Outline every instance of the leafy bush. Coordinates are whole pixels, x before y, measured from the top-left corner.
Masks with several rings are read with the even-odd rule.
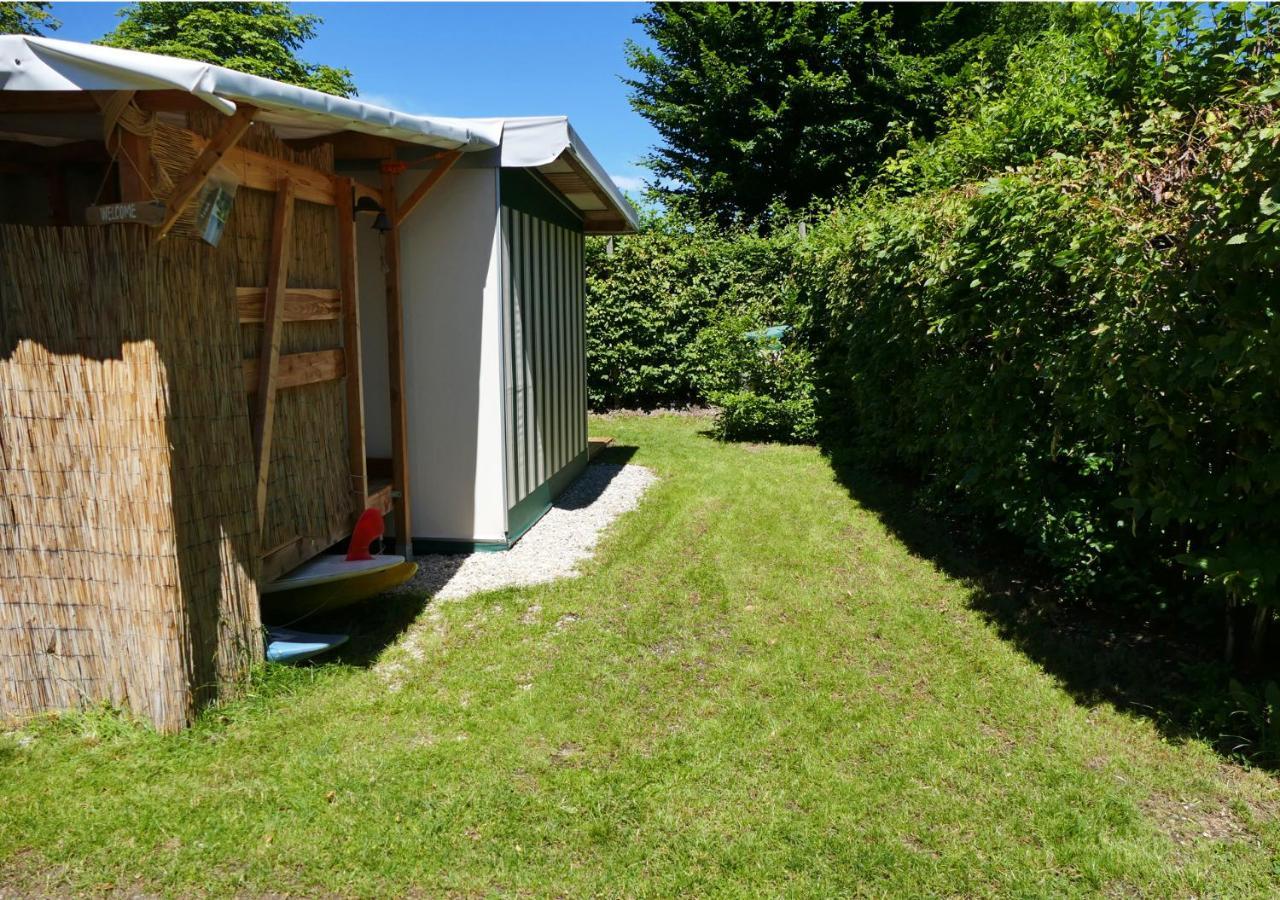
[[[714,401],[718,409],[714,432],[721,440],[740,441],[767,441],[805,443],[812,442],[816,436],[816,417],[812,396],[793,396],[780,398],[747,390],[716,394]]]
[[[674,217],[650,218],[641,233],[615,239],[612,256],[602,238],[587,241],[587,341],[589,399],[593,408],[673,406],[708,403],[712,393],[737,390],[748,382],[770,391],[752,344],[743,337],[746,332],[792,321],[798,315],[791,275],[795,230],[779,229],[767,237],[751,231],[728,231]]]
[[[917,141],[887,164],[877,184],[841,204],[801,243],[793,232],[724,234],[669,219],[620,242],[612,258],[592,244],[589,305],[592,402],[596,407],[715,401],[722,409],[717,428],[724,437],[807,440],[818,421],[823,438],[920,477],[926,493],[1006,530],[1057,571],[1069,593],[1199,611],[1253,605],[1255,629],[1265,627],[1280,599],[1280,391],[1280,311],[1274,287],[1280,277],[1280,86],[1280,7],[1217,7],[1208,21],[1199,7],[1140,7],[1133,13],[1084,9],[1070,26],[1017,49],[998,83],[974,80],[935,141]],[[800,337],[774,356],[741,339],[744,332],[780,323],[800,324]]]
[[[1039,76],[1010,84],[1040,85],[1041,95],[1002,99],[1015,121],[1035,117],[1036,103],[1070,118],[1087,142],[1074,141],[1071,120],[1016,135],[1000,125],[1002,110],[984,105],[913,160],[898,160],[884,184],[833,214],[801,251],[804,295],[813,305],[807,333],[818,348],[826,436],[852,442],[883,461],[915,470],[1021,538],[1060,572],[1069,587],[1161,602],[1193,593],[1273,607],[1280,601],[1280,458],[1273,441],[1280,428],[1280,319],[1274,287],[1280,274],[1280,201],[1271,191],[1280,173],[1280,63],[1275,58],[1280,9],[1253,7],[1219,10],[1205,27],[1192,7],[1105,16],[1070,47],[1083,62],[1057,88]],[[1055,39],[1020,55],[1032,75],[1065,52]],[[990,177],[946,185],[946,171],[968,173],[976,155]],[[944,150],[967,159],[939,159]]]

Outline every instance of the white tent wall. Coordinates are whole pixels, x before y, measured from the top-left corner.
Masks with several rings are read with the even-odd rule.
[[[503,473],[502,381],[497,167],[464,158],[440,180],[401,226],[400,236],[409,484],[413,537],[419,542],[506,543],[506,510]],[[367,451],[370,457],[391,457],[391,437],[381,236],[365,227],[360,238],[361,312]],[[412,170],[399,177],[398,197],[407,197],[426,175]]]

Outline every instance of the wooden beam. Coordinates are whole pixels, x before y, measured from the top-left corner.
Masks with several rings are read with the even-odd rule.
[[[412,558],[412,536],[407,435],[407,408],[405,396],[405,371],[400,268],[399,220],[396,192],[396,175],[393,167],[383,167],[382,186],[387,216],[392,226],[383,236],[388,352],[394,521],[398,551],[407,558]]]
[[[10,91],[0,92],[0,113],[64,112],[69,113],[100,113],[100,106],[95,92],[78,91]]]
[[[0,160],[23,165],[31,165],[41,167],[54,163],[63,164],[75,164],[79,163],[99,165],[110,160],[105,144],[100,140],[82,141],[50,147],[23,142],[0,140]],[[0,98],[5,94],[0,91]]]
[[[181,112],[206,111],[214,108],[206,101],[186,91],[174,90],[142,90],[135,93],[134,103],[141,109],[150,112]]]
[[[276,391],[310,384],[338,380],[346,374],[345,354],[342,348],[279,355],[275,385]],[[250,395],[258,392],[261,379],[261,361],[256,359],[247,359],[242,364],[246,390]]]
[[[340,291],[336,289],[292,289],[285,290],[283,316],[285,322],[338,320],[342,309]],[[267,288],[236,287],[239,320],[241,324],[263,323]]]
[[[290,260],[293,254],[293,228],[294,194],[292,182],[285,179],[280,185],[276,194],[273,214],[267,287],[264,314],[264,329],[261,342],[256,409],[253,428],[257,483],[256,487],[257,515],[260,535],[264,532],[269,467],[283,320],[285,287],[287,283]]]
[[[154,195],[152,188],[154,177],[150,137],[135,134],[121,127],[117,127],[115,137],[118,152],[116,156],[117,163],[121,202],[140,202],[153,199]]]
[[[227,151],[223,160],[224,166],[236,175],[242,186],[267,192],[275,191],[279,183],[286,178],[293,182],[296,199],[324,205],[333,205],[335,201],[334,176],[314,168],[238,147],[233,147]],[[198,152],[206,145],[204,139],[194,133],[187,131],[187,138]]]
[[[376,161],[392,157],[402,143],[390,138],[357,132],[346,131],[310,138],[293,139],[286,141],[287,145],[296,150],[307,150],[325,144],[332,144],[336,160],[361,159]]]
[[[178,180],[167,200],[168,211],[165,222],[159,227],[158,236],[163,237],[170,231],[191,199],[197,194],[215,167],[250,127],[257,113],[257,109],[243,104],[221,127],[204,146],[191,168]]]
[[[358,282],[358,248],[354,217],[354,184],[352,178],[335,178],[338,226],[339,264],[341,284],[343,331],[343,344],[347,359],[346,398],[346,413],[349,468],[354,509],[358,513],[363,512],[368,503],[368,483],[365,458],[365,423],[363,397]]]
[[[440,164],[435,168],[429,171],[423,180],[404,202],[397,206],[397,213],[393,216],[388,209],[388,215],[390,219],[398,229],[421,201],[455,163],[461,155],[461,151],[452,151],[440,157]],[[384,186],[384,195],[387,193]]]
[[[367,501],[367,507],[373,508],[379,510],[384,516],[392,514],[394,510],[394,504],[392,494],[392,485],[388,483],[374,489],[369,495]]]

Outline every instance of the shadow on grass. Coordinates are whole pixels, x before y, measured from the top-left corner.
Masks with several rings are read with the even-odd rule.
[[[1234,705],[1228,689],[1230,673],[1217,654],[1222,643],[1218,628],[1194,626],[1178,620],[1158,621],[1136,615],[1127,616],[1078,602],[1062,603],[1046,573],[1036,570],[1013,541],[985,533],[962,521],[947,522],[925,512],[915,498],[913,484],[871,470],[838,451],[827,454],[839,482],[860,505],[873,512],[910,551],[973,587],[968,604],[994,626],[1000,636],[1054,677],[1077,702],[1088,707],[1107,702],[1121,710],[1150,719],[1169,740],[1205,739],[1227,753],[1242,743],[1223,733],[1235,724],[1228,720]]]
[[[292,623],[288,627],[304,632],[319,634],[347,634],[350,640],[333,651],[294,664],[299,666],[337,664],[366,668],[374,664],[386,648],[395,643],[422,613],[435,593],[463,563],[466,554],[446,556],[431,569],[432,583],[420,590],[389,592],[340,609],[311,615]]]
[[[349,635],[348,642],[331,652],[297,664],[316,665],[335,663],[363,668],[373,665],[385,650],[398,639],[421,614],[437,592],[444,587],[465,561],[468,553],[432,555],[431,565],[419,574],[414,590],[387,593],[339,610],[313,615],[293,623],[288,626],[308,633]],[[570,485],[553,504],[558,509],[580,509],[595,502],[613,478],[587,477],[583,474]],[[601,464],[617,468],[626,465],[639,449],[631,445],[611,445],[591,460],[590,466]]]

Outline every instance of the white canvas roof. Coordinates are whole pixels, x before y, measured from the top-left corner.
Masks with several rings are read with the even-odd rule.
[[[270,124],[283,139],[299,139],[351,131],[445,149],[476,151],[498,147],[502,166],[535,169],[589,219],[606,213],[621,231],[639,227],[634,210],[564,116],[505,118],[455,118],[408,114],[200,62],[159,55],[39,37],[0,34],[0,91],[29,92],[178,90],[195,96],[227,115],[234,113],[239,102],[259,108],[258,120]],[[33,134],[23,136],[0,122],[0,137],[51,145],[72,139]]]
[[[447,149],[483,149],[497,146],[501,129],[479,127],[459,119],[411,115],[200,62],[140,52],[32,36],[0,35],[0,91],[79,91],[178,90],[193,94],[228,115],[235,111],[237,102],[248,102],[263,111],[258,119],[274,126],[284,139],[302,138],[349,130]]]
[[[566,196],[571,203],[586,213],[612,208],[632,230],[640,226],[634,209],[573,128],[566,116],[544,116],[491,119],[467,119],[487,131],[491,127],[499,127],[501,131],[500,159],[502,167],[516,167],[536,169]],[[579,183],[584,175],[594,184],[595,190]],[[566,157],[572,160],[576,166],[567,161]]]

